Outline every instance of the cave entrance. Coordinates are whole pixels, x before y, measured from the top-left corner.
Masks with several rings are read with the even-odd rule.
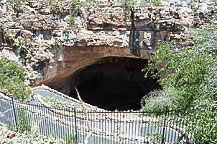
[[[144,72],[140,71],[147,65],[147,60],[132,58],[125,58],[109,57],[101,60],[99,62],[87,67],[80,70],[71,76],[70,89],[69,95],[72,97],[77,98],[76,92],[74,88],[76,86],[79,91],[80,95],[83,101],[97,107],[102,108],[108,110],[137,110],[141,108],[140,102],[141,98],[146,94],[152,90],[160,88],[155,79],[149,78],[144,79]]]

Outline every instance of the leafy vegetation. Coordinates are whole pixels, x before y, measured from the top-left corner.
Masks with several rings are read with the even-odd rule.
[[[77,24],[75,22],[75,17],[74,16],[70,16],[67,20],[68,26],[69,24],[69,29],[74,30],[74,31],[79,30],[79,28]]]
[[[17,99],[22,100],[27,99],[31,93],[31,90],[26,86],[24,82],[25,80],[25,73],[24,75],[25,70],[15,62],[13,61],[8,62],[5,58],[1,58],[0,61],[0,91],[7,94],[7,96],[9,92],[10,95],[9,96],[13,96]]]
[[[64,139],[64,141],[68,144],[78,144],[76,140],[75,135],[72,133],[70,133],[67,135],[66,136]]]
[[[159,143],[162,138],[162,135],[158,134],[152,134],[148,133],[147,135],[149,135],[147,137],[150,141],[152,144],[155,144]]]
[[[117,136],[120,142],[121,142],[125,139],[121,136],[124,134],[123,130],[122,132],[120,127],[117,127]]]
[[[162,108],[168,106],[172,109],[184,109],[188,116],[185,119],[190,122],[187,126],[187,133],[194,133],[192,141],[197,142],[202,142],[215,143],[217,140],[216,134],[217,130],[215,113],[216,113],[217,106],[215,102],[217,99],[216,79],[217,75],[216,69],[217,55],[216,57],[217,41],[215,37],[217,34],[217,26],[215,25],[201,26],[192,36],[184,48],[177,48],[173,42],[165,42],[161,45],[156,53],[151,59],[148,66],[145,70],[148,74],[146,76],[151,73],[155,78],[159,78],[159,83],[161,84],[162,88],[158,94],[153,94],[157,92],[152,92],[145,97],[146,101],[143,106],[142,110],[149,110],[153,109],[162,110]],[[163,68],[159,68],[162,63],[165,64]],[[159,71],[155,73],[157,69]]]
[[[79,4],[78,0],[71,0],[70,4],[71,8],[74,8],[75,9],[77,5],[78,4]]]
[[[141,111],[160,111],[165,110],[165,109],[173,106],[172,100],[174,95],[175,95],[175,90],[173,89],[168,89],[167,91],[165,90],[166,91],[160,90],[155,90],[151,92],[145,97],[142,99],[141,104],[144,105],[146,106],[144,107],[142,107]],[[173,91],[173,95],[171,95],[172,92],[170,91]]]
[[[18,41],[18,51],[21,56],[23,54],[26,55],[28,50],[29,46],[27,43],[27,38],[26,37],[24,38],[19,38]]]
[[[6,26],[2,24],[0,24],[0,29],[4,30],[3,31],[3,35],[5,39],[9,37],[11,33],[10,32],[7,26]]]
[[[73,16],[70,16],[67,20],[68,23],[70,27],[73,27],[75,24],[75,20]]]
[[[25,115],[25,108],[21,107],[19,108],[18,109],[18,117],[19,123],[18,121],[17,128],[18,132],[22,133],[26,131],[26,132],[30,132],[31,130],[31,124],[30,120],[27,119]]]
[[[133,4],[133,1],[131,0],[125,0],[127,1],[122,1],[122,5],[120,6],[125,7],[129,9]]]
[[[195,143],[202,143],[200,142],[207,143],[216,143],[217,141],[217,136],[216,138],[217,130],[217,116],[216,118],[217,103],[214,103],[208,100],[205,100],[203,101],[198,102],[198,104],[187,111],[188,115],[188,116],[186,119],[188,120],[188,124],[186,129],[187,133],[187,134],[192,133],[193,133],[193,136],[191,140],[189,140]]]
[[[154,2],[155,6],[161,6],[162,5],[161,0],[158,0]]]
[[[217,58],[216,59],[216,54],[212,52],[212,48],[208,46],[210,43],[211,38],[215,32],[215,28],[211,27],[202,27],[198,32],[194,34],[194,35],[189,43],[194,43],[194,47],[188,46],[182,49],[178,49],[174,47],[173,42],[164,42],[164,44],[160,46],[156,54],[151,59],[149,62],[149,66],[144,70],[147,72],[151,72],[156,79],[156,77],[160,78],[159,81],[165,92],[169,89],[174,89],[177,93],[171,93],[173,104],[173,108],[185,108],[190,107],[196,104],[196,100],[198,100],[206,98],[207,86],[209,86],[209,81],[208,79],[213,72],[212,70]],[[155,74],[154,72],[160,64],[165,63],[166,61],[166,65]],[[215,97],[212,93],[210,97],[214,98]]]

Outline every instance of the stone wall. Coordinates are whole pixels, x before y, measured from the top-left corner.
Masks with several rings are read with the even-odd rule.
[[[9,3],[8,0],[2,0],[0,3],[0,22],[1,26],[4,30],[4,36],[0,35],[0,46],[2,42],[0,56],[16,61],[26,67],[27,71],[28,83],[33,85],[37,85],[41,83],[48,83],[54,80],[57,81],[67,77],[80,69],[92,64],[96,63],[105,57],[128,57],[142,59],[148,59],[151,53],[157,50],[156,47],[159,43],[159,40],[185,40],[191,32],[191,28],[207,23],[216,23],[216,15],[217,7],[214,2],[192,3],[182,2],[172,3],[162,2],[160,6],[152,4],[144,4],[139,1],[135,1],[132,5],[123,6],[124,2],[119,0],[113,1],[98,1],[94,3],[84,1],[76,5],[69,2],[59,0],[47,4],[46,1],[28,1],[21,4],[15,3]],[[28,52],[22,54],[21,50],[24,47]],[[70,26],[70,19],[72,24]]]

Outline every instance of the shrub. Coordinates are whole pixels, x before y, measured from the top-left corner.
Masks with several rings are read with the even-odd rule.
[[[70,4],[71,8],[75,9],[78,3],[78,0],[71,0]]]
[[[24,82],[25,80],[25,76],[24,74],[25,70],[23,67],[16,65],[18,64],[13,61],[8,62],[5,58],[1,58],[0,61],[0,90],[5,93],[9,92],[10,96],[15,96],[16,99],[23,100],[28,98],[31,93],[31,90],[26,86]]]
[[[72,16],[70,16],[67,20],[68,23],[70,27],[73,27],[75,23],[74,17]]]
[[[188,121],[188,124],[186,129],[187,133],[187,134],[192,133],[193,133],[193,137],[192,137],[191,141],[195,143],[216,143],[217,141],[217,136],[216,138],[217,130],[217,125],[216,121],[217,121],[216,115],[217,103],[214,103],[207,100],[202,101],[204,102],[198,102],[198,105],[192,108],[187,111],[188,115],[186,121]]]
[[[26,118],[25,113],[25,108],[20,107],[19,109],[18,107],[18,114],[19,118],[18,116],[19,123],[18,121],[17,128],[18,132],[22,133],[26,131],[26,132],[30,132],[31,130],[31,125],[30,121]]]
[[[161,0],[158,0],[154,2],[154,5],[157,6],[161,6],[162,5]]]
[[[4,25],[0,23],[0,27],[3,31],[3,35],[5,39],[9,37],[11,33],[10,32],[8,28],[9,27],[7,27]]]
[[[178,109],[182,109],[186,112],[187,116],[185,118],[187,122],[186,128],[185,135],[192,134],[192,143],[216,143],[217,141],[216,132],[217,134],[216,113],[217,106],[216,101],[216,92],[217,94],[216,84],[217,76],[216,69],[217,55],[216,57],[217,43],[216,37],[217,31],[217,25],[209,25],[207,26],[203,26],[199,29],[197,31],[186,44],[186,47],[181,49],[175,48],[174,42],[164,42],[164,44],[160,46],[158,51],[156,53],[151,59],[147,68],[145,69],[147,73],[151,72],[155,78],[158,77],[161,85],[163,89],[161,93],[168,92],[167,94],[172,99],[166,99],[170,104],[172,101],[172,107]],[[144,107],[147,108],[158,108],[169,105],[164,100],[159,99],[162,93],[155,99],[151,97],[147,101]],[[155,74],[154,73],[158,66],[163,63],[167,64]],[[157,106],[151,104],[155,102]],[[158,103],[162,102],[162,106]],[[188,45],[193,43],[193,46]],[[172,88],[172,91],[167,91]]]
[[[27,38],[26,37],[24,38],[19,38],[18,41],[18,51],[20,55],[23,54],[25,54],[26,56],[27,52],[27,51],[29,47],[27,44]]]
[[[177,97],[177,93],[174,88],[170,88],[166,90],[156,90],[151,92],[142,98],[141,103],[142,108],[141,111],[163,111],[167,108],[173,108],[174,106],[173,107],[173,102],[176,98]]]
[[[75,24],[75,20],[74,16],[70,16],[67,20],[67,22],[69,26],[70,29],[73,30],[78,30],[78,25]]]
[[[192,106],[196,104],[196,100],[200,99],[204,99],[206,97],[207,87],[209,85],[208,78],[212,72],[211,66],[215,63],[217,59],[216,54],[212,53],[212,49],[209,46],[214,35],[216,26],[209,26],[207,27],[203,27],[196,32],[194,36],[190,42],[195,44],[193,47],[188,46],[182,49],[174,48],[173,42],[164,42],[159,48],[156,54],[152,57],[146,70],[148,72],[154,73],[154,72],[161,63],[166,63],[165,67],[158,71],[158,73],[154,75],[155,79],[157,77],[161,79],[159,81],[163,88],[165,90],[172,87],[178,92],[176,99],[174,99],[173,104],[178,108],[187,108]]]
[[[125,2],[124,5],[126,8],[130,8],[132,6],[133,2],[130,0],[125,0],[127,1],[123,1]]]

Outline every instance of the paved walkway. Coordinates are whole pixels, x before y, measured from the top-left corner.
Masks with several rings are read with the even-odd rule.
[[[84,143],[85,140],[92,144],[93,143],[105,144],[106,143],[110,144],[110,143],[114,144],[127,143],[131,144],[138,143],[144,143],[144,141],[147,141],[147,136],[150,134],[157,134],[162,135],[163,129],[157,122],[152,122],[147,123],[143,122],[144,118],[142,117],[134,116],[135,122],[132,118],[130,122],[127,116],[122,117],[120,113],[115,114],[119,119],[113,118],[115,113],[104,112],[107,114],[103,116],[98,115],[98,119],[93,113],[88,113],[89,123],[84,116],[82,117],[71,115],[73,112],[67,112],[59,111],[55,109],[53,111],[43,106],[39,101],[37,97],[27,105],[23,105],[20,103],[15,103],[15,112],[18,116],[18,107],[22,105],[26,108],[25,113],[26,117],[31,120],[31,122],[39,128],[41,134],[47,136],[51,134],[59,138],[64,138],[68,134],[77,132],[77,136],[80,143]],[[5,126],[11,125],[11,123],[15,124],[14,121],[14,115],[12,107],[11,102],[0,97],[0,125]],[[32,91],[34,94],[44,96],[55,98],[61,100],[66,100],[66,99],[60,96],[45,89],[36,89]],[[171,142],[177,139],[178,133],[174,130],[167,128],[165,130],[166,142]],[[88,122],[90,127],[90,130],[88,129]],[[68,100],[69,102],[72,100]]]

